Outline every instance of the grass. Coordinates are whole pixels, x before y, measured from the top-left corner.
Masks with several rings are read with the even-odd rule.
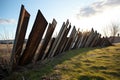
[[[9,57],[12,49],[12,46],[14,45],[10,44],[0,44],[0,57],[6,58],[7,55],[7,59]]]
[[[17,72],[15,72],[8,77],[7,80],[23,80],[24,77],[27,80],[120,80],[120,44],[116,44],[118,45],[102,48],[83,48],[75,50],[68,51],[63,53],[58,56],[57,56],[54,58],[45,60],[41,62],[39,62],[35,64],[27,65],[26,67],[28,68],[23,68],[23,69]]]

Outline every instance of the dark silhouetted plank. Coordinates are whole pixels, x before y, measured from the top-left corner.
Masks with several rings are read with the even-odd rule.
[[[49,57],[53,57],[61,41],[67,27],[69,23],[68,19],[65,25],[65,22],[64,22],[60,31],[57,37],[56,38],[51,50],[49,54]]]
[[[19,60],[19,56],[21,55],[22,50],[25,38],[25,36],[28,24],[30,15],[25,9],[23,5],[22,4],[20,14],[17,27],[15,38],[12,52],[11,58],[11,62],[12,66],[16,66],[17,65]]]
[[[56,20],[54,18],[52,24],[49,24],[45,37],[40,48],[38,53],[37,60],[41,60],[44,54],[45,57],[45,51],[50,40],[54,30],[57,24]]]
[[[66,28],[65,33],[64,33],[62,38],[56,51],[56,54],[54,55],[57,55],[62,52],[62,47],[65,43],[67,38],[67,36],[70,30],[71,26],[70,24],[68,28]],[[66,27],[68,26],[67,24]]]
[[[50,53],[50,51],[52,47],[55,40],[55,38],[52,38],[49,43],[48,46],[48,48],[45,52],[46,56],[45,54],[45,57],[43,56],[44,59],[48,58],[48,57]]]
[[[36,19],[31,32],[30,33],[26,46],[26,47],[20,59],[20,60],[19,64],[22,65],[28,64],[28,63],[32,62],[32,60],[38,47],[41,40],[44,32],[46,28],[48,23],[47,22],[46,20],[40,11],[40,9],[37,14]]]
[[[69,37],[67,42],[63,50],[64,51],[66,51],[70,49],[72,47],[70,47],[73,40],[73,36],[75,35],[76,30],[75,26],[74,26],[70,34],[70,37]]]

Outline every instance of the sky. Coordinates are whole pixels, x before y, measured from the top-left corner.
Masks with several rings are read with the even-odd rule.
[[[68,18],[72,26],[76,26],[77,29],[80,28],[80,31],[92,30],[90,29],[93,28],[99,32],[99,33],[103,34],[104,27],[108,26],[112,23],[120,23],[120,0],[48,0],[50,1],[46,0],[0,0],[0,39],[14,39],[17,26],[20,10],[22,4],[23,4],[25,8],[30,14],[31,15],[30,18],[27,31],[26,38],[27,38],[30,32],[35,20],[37,13],[38,10],[42,10],[41,11],[48,22],[49,23],[51,23],[54,17],[56,19],[57,23],[53,36],[55,36],[59,31],[64,21],[65,23]]]

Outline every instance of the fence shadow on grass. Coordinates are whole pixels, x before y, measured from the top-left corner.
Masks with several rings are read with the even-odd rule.
[[[51,58],[41,61],[40,61],[35,64],[30,64],[26,66],[25,66],[24,70],[21,71],[23,71],[22,74],[23,75],[29,80],[31,80],[35,78],[35,80],[38,80],[44,78],[42,77],[52,72],[54,71],[52,70],[54,70],[56,65],[63,63],[65,61],[69,60],[74,57],[79,55],[84,54],[92,50],[99,49],[101,48],[99,47],[97,48],[84,48],[73,50],[68,51],[58,55],[55,57]]]

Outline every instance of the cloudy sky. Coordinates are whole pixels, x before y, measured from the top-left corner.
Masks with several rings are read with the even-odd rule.
[[[6,38],[6,34],[8,38],[14,38],[14,36],[18,20],[19,16],[20,9],[22,3],[30,14],[30,19],[27,32],[26,39],[32,27],[38,10],[39,8],[47,20],[48,22],[52,22],[52,20],[54,17],[57,21],[57,23],[58,23],[54,33],[58,33],[60,28],[61,28],[62,23],[68,19],[71,22],[72,26],[76,25],[76,28],[80,28],[81,31],[90,30],[92,27],[100,33],[102,34],[105,26],[109,26],[112,23],[120,23],[120,0],[49,0],[51,1],[45,0],[8,0],[0,0],[0,39]]]

